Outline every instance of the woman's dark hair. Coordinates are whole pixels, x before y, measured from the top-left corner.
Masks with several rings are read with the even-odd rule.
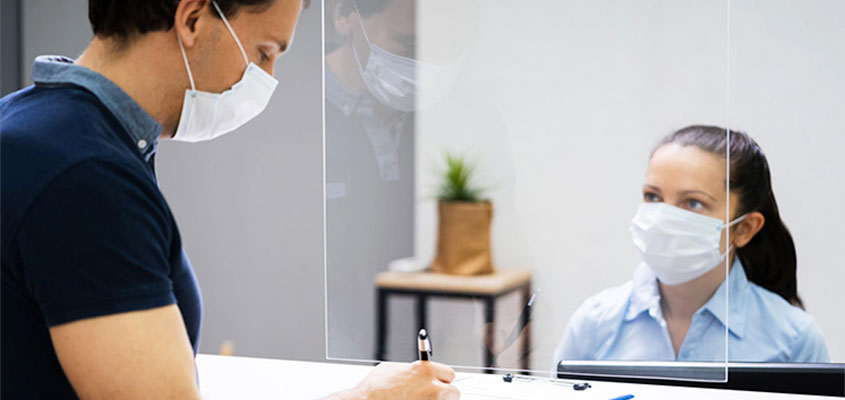
[[[155,31],[168,30],[173,27],[174,17],[180,0],[89,0],[89,20],[95,36],[106,38],[114,38],[123,43],[136,34],[143,34]],[[252,7],[260,10],[273,4],[275,0],[215,0],[224,15],[228,18],[238,12],[241,7]],[[303,4],[307,7],[309,0],[304,0]],[[218,13],[213,13],[216,17]]]
[[[770,169],[764,152],[756,142],[744,132],[736,131],[729,131],[730,181],[730,190],[738,195],[737,216],[756,211],[761,213],[765,219],[764,225],[748,244],[736,251],[749,280],[762,287],[779,295],[794,305],[803,308],[803,304],[797,292],[796,253],[792,236],[780,217],[774,194],[772,190]],[[671,143],[683,146],[693,146],[725,158],[728,142],[728,131],[724,128],[713,126],[694,125],[679,130],[665,137],[658,147]]]

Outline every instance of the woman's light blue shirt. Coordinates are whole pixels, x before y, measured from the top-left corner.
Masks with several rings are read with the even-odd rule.
[[[632,280],[621,286],[608,289],[587,299],[574,313],[555,352],[554,365],[563,360],[654,361],[725,361],[725,326],[728,325],[728,357],[731,362],[772,362],[823,363],[830,362],[823,334],[810,314],[790,304],[778,295],[749,281],[738,257],[733,264],[728,280],[721,285],[711,299],[694,314],[688,333],[676,357],[660,306],[660,297],[656,277],[646,265],[642,264],[636,269]],[[726,317],[726,286],[729,287],[729,323]]]

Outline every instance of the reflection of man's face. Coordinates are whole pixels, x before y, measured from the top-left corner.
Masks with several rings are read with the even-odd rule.
[[[340,46],[329,51],[326,56],[327,67],[346,90],[350,92],[370,94],[381,104],[394,110],[407,112],[415,109],[418,90],[422,86],[426,91],[428,99],[440,99],[456,78],[454,58],[441,60],[437,57],[428,57],[421,61],[417,38],[416,10],[417,0],[335,0],[331,11]]]
[[[415,54],[415,34],[416,30],[415,5],[415,0],[383,0],[384,7],[368,15],[365,3],[371,0],[359,0],[361,15],[355,14],[350,18],[361,18],[366,34],[372,44],[380,47],[389,52],[399,55],[413,58]],[[370,49],[360,25],[356,23],[351,23],[351,40],[347,42],[354,46],[361,59],[363,65],[369,57]]]

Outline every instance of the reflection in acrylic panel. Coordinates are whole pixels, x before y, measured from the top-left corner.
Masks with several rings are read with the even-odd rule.
[[[843,140],[843,120],[832,110],[843,103],[842,55],[818,43],[821,33],[782,23],[789,15],[773,11],[751,17],[749,5],[697,0],[676,1],[485,1],[339,0],[326,3],[326,143],[327,349],[330,358],[414,360],[416,330],[424,326],[432,336],[435,360],[457,365],[550,371],[561,362],[707,362],[710,368],[685,370],[673,378],[724,381],[726,361],[824,362],[843,355],[821,334],[843,329],[818,304],[844,301],[804,290],[825,288],[821,272],[832,267],[829,249],[814,249],[810,238],[820,234],[802,216],[816,215],[802,207],[791,183],[806,175],[790,170],[789,148],[778,139],[798,118],[788,116],[790,108],[803,107],[819,121],[805,132],[816,142]],[[812,104],[793,104],[802,87],[776,102],[757,91],[778,80],[773,63],[785,73],[808,73],[799,82],[805,89],[832,86],[810,97]],[[772,55],[805,47],[827,61],[818,64],[818,82],[801,61],[779,63],[735,50],[761,49]],[[834,175],[845,170],[825,149],[793,136],[784,142],[822,158]],[[732,21],[773,25],[794,34],[794,43],[774,41]],[[831,35],[838,28],[833,18],[808,7],[799,10]],[[806,311],[796,306],[795,266],[814,280],[797,287]],[[526,270],[530,286],[503,278]],[[809,184],[814,194],[836,196],[828,186]],[[782,226],[792,229],[793,253]],[[801,328],[802,345],[790,334]],[[823,266],[816,271],[804,259]]]

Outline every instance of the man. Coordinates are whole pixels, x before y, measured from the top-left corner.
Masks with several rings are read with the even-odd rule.
[[[32,66],[35,85],[0,99],[2,142],[2,333],[2,397],[66,399],[199,398],[194,361],[199,335],[201,303],[199,288],[182,247],[175,221],[155,182],[154,158],[159,138],[198,142],[230,132],[263,110],[277,82],[272,77],[274,62],[290,45],[303,0],[89,0],[89,16],[95,37],[78,60],[40,56]],[[455,373],[444,365],[427,362],[406,365],[382,363],[359,385],[333,398],[458,398],[457,389],[449,384]]]

